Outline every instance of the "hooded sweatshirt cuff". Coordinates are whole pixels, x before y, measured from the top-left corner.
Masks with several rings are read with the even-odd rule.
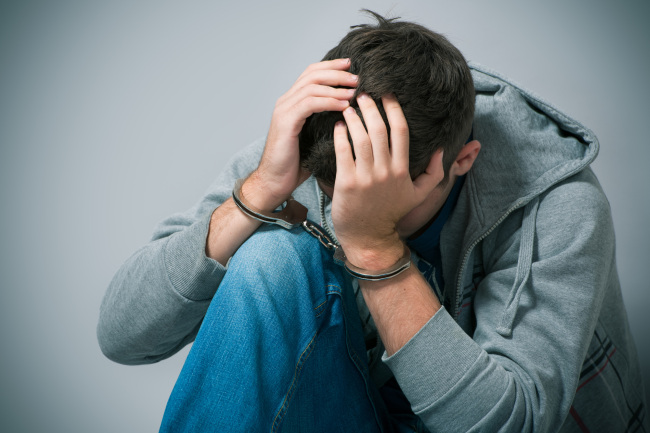
[[[169,237],[164,249],[164,261],[168,277],[174,289],[180,294],[189,300],[198,301],[207,300],[212,298],[225,274],[227,268],[216,261],[206,256],[205,249],[211,214],[209,213],[183,230],[175,233]]]
[[[414,411],[420,410],[434,403],[440,399],[459,382],[483,354],[482,350],[458,325],[449,314],[443,306],[401,349],[391,356],[384,353],[382,359],[392,371],[405,394],[413,406]]]

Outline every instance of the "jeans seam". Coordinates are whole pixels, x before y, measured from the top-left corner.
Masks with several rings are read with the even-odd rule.
[[[323,314],[326,310],[324,307],[328,302],[328,300],[326,300],[314,308],[315,313],[315,317],[318,317]]]
[[[324,307],[329,301],[330,300],[326,299],[324,301],[315,307],[314,308],[315,313],[315,317],[319,317],[325,311]],[[328,290],[325,295],[340,294],[340,293],[341,288],[337,285],[331,285],[331,284],[326,287],[330,288],[335,287],[339,290]]]
[[[362,377],[365,385],[366,393],[372,407],[377,425],[382,433],[384,429],[369,389],[369,382],[371,379],[361,366],[364,363],[358,354],[351,345],[350,338],[348,331],[348,326],[349,328],[347,307],[344,301],[342,302],[343,314],[346,331],[346,346],[353,363]],[[340,293],[341,298],[344,296]]]
[[[297,387],[297,383],[299,379],[302,369],[307,359],[313,350],[315,340],[318,335],[317,331],[312,337],[307,346],[303,351],[299,359],[291,384],[283,402],[272,423],[271,432],[276,432],[287,410],[289,404]]]
[[[275,417],[270,431],[275,432],[279,427],[291,401],[294,393],[297,388],[297,383],[300,377],[301,371],[305,364],[307,359],[313,350],[315,340],[318,335],[318,330],[312,337],[300,356],[291,384],[283,402]],[[315,307],[314,306],[315,316],[318,317],[324,313],[327,310],[323,307],[330,301],[327,299]],[[341,288],[337,285],[327,285],[328,289],[326,295],[336,294],[339,295]],[[335,287],[339,290],[331,290],[332,287]]]

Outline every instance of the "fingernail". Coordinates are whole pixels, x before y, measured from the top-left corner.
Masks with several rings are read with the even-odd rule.
[[[344,110],[344,113],[348,114],[352,114],[354,111],[355,110],[351,107],[349,107]]]
[[[357,82],[359,78],[358,79],[358,75],[351,74],[351,80],[355,82]]]
[[[358,99],[363,100],[365,100],[369,98],[368,94],[364,92],[365,93],[361,93],[358,97]]]
[[[335,125],[335,127],[342,127],[346,124],[342,121],[337,121]]]
[[[345,59],[341,59],[344,64],[348,64],[350,63],[350,59],[348,58],[343,58]]]

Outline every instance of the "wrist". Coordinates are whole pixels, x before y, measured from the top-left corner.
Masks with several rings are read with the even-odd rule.
[[[268,187],[266,182],[262,178],[257,170],[249,175],[244,182],[241,189],[241,193],[249,203],[258,209],[266,211],[273,211],[285,202],[288,197],[276,197]]]
[[[382,241],[376,241],[369,243],[362,247],[350,245],[342,245],[346,256],[349,262],[356,267],[370,271],[378,271],[392,267],[402,259],[405,253],[406,246],[395,233],[395,236]]]

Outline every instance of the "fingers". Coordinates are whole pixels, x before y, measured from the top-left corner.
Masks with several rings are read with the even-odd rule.
[[[324,97],[330,97],[348,101],[354,96],[355,89],[349,88],[335,88],[324,85],[315,84],[311,84],[304,87],[297,92],[298,98],[309,96]]]
[[[341,111],[349,106],[349,100],[354,96],[354,89],[335,88],[324,86],[314,84],[306,87],[289,99],[283,103],[300,118],[306,118],[314,113],[326,111]]]
[[[335,60],[321,62],[310,65],[298,78],[291,88],[280,100],[290,97],[304,87],[313,84],[317,84],[326,86],[341,87],[356,87],[359,77],[346,71],[350,66],[350,59],[337,59]]]
[[[382,102],[391,131],[390,133],[391,151],[393,162],[397,167],[409,167],[409,134],[408,125],[400,105],[394,95],[386,95],[382,97]]]
[[[370,169],[374,162],[372,146],[370,138],[360,118],[352,107],[349,107],[343,111],[344,118],[351,138],[356,158],[355,162],[357,167],[360,169]]]
[[[328,70],[315,70],[303,75],[296,80],[295,86],[300,87],[304,85],[317,83],[325,85],[334,86],[356,87],[358,80],[358,76],[349,72],[336,70],[326,69]]]
[[[337,180],[340,180],[349,174],[353,172],[355,165],[353,153],[348,138],[346,123],[340,121],[335,124],[334,133],[334,145],[336,157],[337,171]],[[339,185],[341,182],[337,182]]]
[[[360,118],[353,109],[349,108],[344,111],[344,116],[349,129],[358,163],[372,165],[386,169],[391,162],[391,153],[387,128],[376,104],[369,95],[363,93],[357,99],[357,101],[365,122],[365,126]],[[408,171],[408,140],[406,144],[407,153],[406,166],[406,171]],[[399,105],[395,99],[394,102],[400,110]]]
[[[375,163],[386,167],[390,162],[390,150],[388,133],[386,125],[375,102],[366,94],[361,94],[358,99],[359,106],[363,115],[368,135],[372,144],[372,150]]]
[[[395,180],[406,179],[410,184],[409,165],[409,136],[408,125],[400,105],[394,95],[386,95],[382,97],[382,102],[390,128],[390,138],[383,119],[375,102],[366,94],[360,94],[357,100],[365,124],[353,108],[349,107],[343,110],[347,131],[340,125],[335,126],[335,147],[338,159],[339,149],[343,152],[342,144],[336,147],[337,135],[339,143],[347,143],[347,153],[351,153],[347,135],[343,136],[348,130],[352,141],[352,145],[356,159],[348,166],[368,173],[372,172],[377,179],[383,179],[389,176],[394,176]],[[425,172],[418,185],[424,186],[437,179],[438,172],[430,174]],[[337,167],[339,162],[337,158]]]
[[[354,89],[348,89],[356,87],[357,81],[357,76],[344,71],[326,70],[317,70],[310,74],[301,78],[278,100],[278,104],[290,104],[297,99],[310,95],[317,88],[322,93],[327,88],[330,93],[335,94],[342,99],[350,100],[354,93]]]
[[[357,77],[347,71],[351,65],[349,59],[337,59],[312,65],[305,70],[296,83],[277,101],[273,113],[262,158],[256,171],[263,180],[273,199],[284,199],[310,174],[301,168],[299,149],[299,135],[308,117],[314,113],[326,111],[341,111],[349,106],[349,101],[353,96],[355,90],[349,89],[356,87]]]
[[[346,70],[350,68],[351,63],[349,58],[345,58],[341,59],[337,59],[326,61],[317,62],[310,65],[304,71],[299,78],[300,78],[314,71],[321,70]]]
[[[349,100],[353,98],[358,77],[346,71],[350,65],[349,59],[339,59],[330,61],[320,62],[309,66],[287,93],[280,97],[275,105],[274,117],[280,128],[291,136],[297,136],[301,129],[306,118],[315,113],[327,111],[341,111],[349,106]]]
[[[429,165],[426,171],[415,178],[413,183],[418,201],[424,200],[432,188],[436,187],[444,179],[443,158],[443,151],[441,149],[435,152]]]

